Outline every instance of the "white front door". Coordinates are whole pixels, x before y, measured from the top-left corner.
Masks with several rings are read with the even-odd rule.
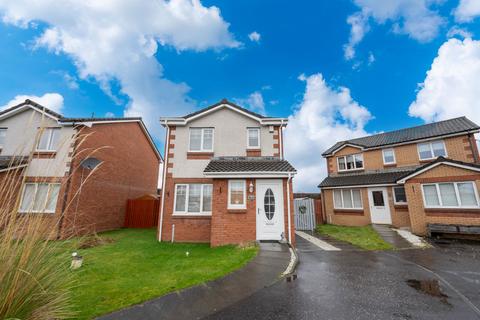
[[[371,222],[379,224],[390,224],[392,223],[389,203],[387,189],[385,188],[368,188],[368,195],[370,208]]]
[[[257,240],[281,240],[284,229],[284,214],[283,187],[282,180],[278,179],[274,180],[270,180],[256,179],[256,205],[257,209],[256,230]]]

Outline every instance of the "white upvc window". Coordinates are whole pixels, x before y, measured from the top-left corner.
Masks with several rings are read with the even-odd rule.
[[[175,184],[174,210],[174,214],[205,215],[210,215],[212,210],[212,191],[213,187],[212,184]]]
[[[37,151],[56,151],[59,143],[60,128],[42,128],[44,129],[39,129],[41,130],[41,134],[37,145]]]
[[[337,158],[338,171],[342,171],[359,170],[363,169],[364,167],[363,155],[361,154],[355,154],[351,155],[343,156]]]
[[[189,151],[194,152],[213,152],[214,138],[214,128],[190,128],[189,135]]]
[[[333,191],[334,205],[334,209],[363,209],[363,205],[361,191],[360,189],[336,189]]]
[[[393,148],[388,148],[390,149],[384,149],[382,150],[383,158],[383,162],[385,165],[394,164],[396,163],[395,153]]]
[[[246,209],[246,180],[229,180],[228,185],[228,209]]]
[[[23,213],[55,213],[56,206],[60,189],[60,183],[25,183],[23,189],[21,202],[19,211]]]
[[[419,158],[421,160],[430,160],[442,156],[446,157],[447,153],[444,141],[442,140],[437,140],[435,141],[427,142],[423,143],[419,143],[417,146]]]
[[[6,136],[7,130],[7,128],[0,128],[0,149],[2,149],[4,147],[5,143]]]
[[[407,203],[406,192],[405,194],[405,189],[403,186],[399,186],[397,187],[393,187],[394,204],[405,204]]]
[[[471,181],[467,181],[465,182],[440,183],[424,184],[422,185],[423,197],[425,208],[479,208],[479,201],[477,189],[475,183]]]
[[[260,147],[260,128],[247,128],[247,148],[252,149],[259,149]]]

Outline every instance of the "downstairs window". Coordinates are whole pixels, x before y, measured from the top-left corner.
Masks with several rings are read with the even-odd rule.
[[[334,209],[363,209],[361,192],[360,189],[336,189],[333,191],[334,203]]]
[[[212,200],[212,184],[177,184],[175,187],[175,194],[174,213],[179,214],[204,214],[206,215],[211,214]]]
[[[21,203],[19,211],[23,213],[54,213],[56,206],[60,188],[60,183],[25,183],[23,190]]]
[[[466,182],[442,183],[424,184],[422,186],[425,208],[478,208],[479,206],[478,193],[474,182],[470,181]]]

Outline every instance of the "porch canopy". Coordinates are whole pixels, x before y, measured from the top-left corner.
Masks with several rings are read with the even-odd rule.
[[[243,178],[274,178],[283,177],[285,178],[293,176],[296,172],[295,168],[287,161],[276,157],[218,157],[212,159],[208,164],[204,170],[204,176],[211,178],[230,178],[234,177]]]
[[[25,157],[15,156],[0,156],[0,172],[18,168],[21,167],[26,166],[29,160]]]

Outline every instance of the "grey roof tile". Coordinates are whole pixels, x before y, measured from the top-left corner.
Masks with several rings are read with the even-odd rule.
[[[204,173],[223,173],[246,172],[296,172],[295,168],[287,161],[274,157],[218,157],[220,158],[215,158],[210,161],[204,171]]]
[[[367,148],[386,146],[392,144],[401,143],[451,134],[459,133],[474,130],[480,130],[479,126],[465,117],[451,119],[442,121],[389,132],[343,141],[338,142],[324,152],[322,155],[325,156],[330,154],[339,147],[345,144],[352,144]]]
[[[395,170],[385,170],[373,172],[363,173],[348,174],[344,174],[333,176],[328,176],[317,186],[321,188],[326,187],[356,186],[362,185],[366,185],[387,184],[394,183],[401,178],[413,172],[416,168],[408,167],[410,168],[399,168]]]

